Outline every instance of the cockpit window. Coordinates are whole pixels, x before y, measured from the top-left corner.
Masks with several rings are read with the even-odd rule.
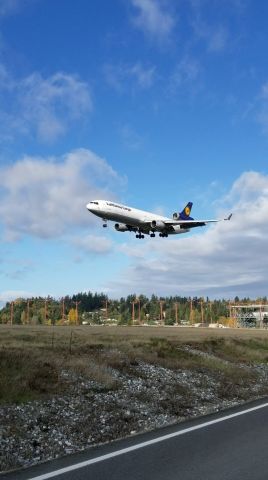
[[[96,201],[90,201],[91,204],[95,204],[98,205],[100,204]]]

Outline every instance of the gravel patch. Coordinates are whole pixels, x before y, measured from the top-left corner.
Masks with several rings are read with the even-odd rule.
[[[65,370],[61,372],[62,379],[69,385],[64,394],[55,396],[50,399],[34,401],[19,405],[5,405],[0,408],[0,452],[1,471],[29,466],[65,455],[81,451],[102,443],[179,422],[189,418],[214,412],[242,403],[241,397],[234,392],[223,398],[218,395],[221,384],[221,377],[205,370],[196,371],[184,370],[173,370],[139,361],[125,372],[111,368],[109,372],[115,380],[113,388],[109,390],[101,384],[85,378],[81,375]],[[268,368],[265,364],[249,367],[257,375],[258,381],[253,384],[248,392],[248,397],[253,398],[260,396],[264,385],[268,383]]]

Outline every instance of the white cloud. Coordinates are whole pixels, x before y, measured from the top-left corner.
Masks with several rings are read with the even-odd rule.
[[[193,11],[193,18],[191,22],[192,27],[195,35],[198,40],[202,39],[205,43],[208,52],[215,53],[223,52],[226,48],[229,40],[229,32],[228,28],[219,21],[213,24],[203,18],[206,13],[207,17],[207,9],[209,8],[206,2],[199,2],[192,1],[191,4]]]
[[[50,142],[65,134],[71,123],[84,117],[92,111],[92,101],[89,87],[87,83],[80,80],[78,76],[64,73],[58,72],[49,77],[45,78],[38,73],[34,73],[20,80],[12,77],[7,71],[3,65],[0,65],[0,97],[2,97],[2,108],[0,116],[1,123],[0,130],[0,135],[2,139],[7,137],[7,131],[9,134],[34,134],[40,140]]]
[[[200,76],[201,68],[199,62],[192,58],[188,57],[184,57],[177,65],[173,73],[170,78],[169,85],[169,92],[174,93],[183,87],[192,88],[195,83]]]
[[[250,171],[242,174],[234,183],[228,195],[224,199],[224,201],[235,202],[238,209],[242,208],[243,209],[247,208],[251,209],[254,208],[255,202],[258,203],[264,199],[268,198],[268,185],[267,176],[255,171]],[[255,216],[257,213],[255,211]]]
[[[120,272],[120,278],[124,279],[107,286],[123,294],[131,292],[155,293],[166,295],[172,294],[222,296],[232,298],[236,295],[248,295],[252,297],[267,294],[268,272],[267,240],[268,236],[268,176],[255,172],[246,172],[240,176],[234,184],[229,193],[221,202],[225,215],[233,209],[234,215],[230,222],[222,222],[201,232],[197,230],[193,236],[179,236],[166,239],[157,238],[122,247],[121,251],[132,258],[132,265],[124,272]],[[140,251],[144,257],[138,256]]]
[[[16,268],[16,269],[5,273],[5,276],[10,279],[15,280],[23,280],[32,268],[33,267],[30,267],[25,265],[24,267]]]
[[[127,243],[119,244],[117,248],[118,251],[123,253],[129,257],[134,258],[143,259],[144,257],[144,253],[143,249],[140,248],[140,244],[136,244],[136,245],[131,242]]]
[[[155,73],[155,67],[147,68],[147,69],[142,66],[140,62],[139,62],[130,67],[129,70],[129,75],[134,77],[141,88],[148,88],[152,85]]]
[[[252,112],[251,111],[255,111],[256,117],[257,122],[261,125],[263,133],[266,135],[268,134],[268,82],[266,82],[262,85],[260,93],[255,101],[250,107],[250,109],[248,109],[247,114]]]
[[[21,4],[23,4],[28,3],[24,0],[0,0],[0,16],[4,16],[15,13],[16,12],[21,8]]]
[[[261,98],[265,99],[266,101],[268,98],[268,82],[267,82],[262,86],[261,91]]]
[[[57,73],[46,79],[42,78],[41,74],[35,73],[21,81],[19,85],[19,101],[21,105],[24,119],[27,124],[36,129],[38,137],[44,140],[53,140],[64,133],[70,121],[79,119],[84,114],[91,111],[92,107],[92,102],[87,84],[83,82],[74,76],[61,73]]]
[[[268,136],[268,80],[262,84],[256,96],[250,101],[248,103],[242,116],[243,119],[253,118],[256,123],[260,125],[263,134]]]
[[[101,254],[105,254],[111,252],[112,248],[112,242],[110,239],[103,236],[98,236],[89,234],[89,235],[77,237],[72,239],[72,242],[78,249],[83,251],[87,253]]]
[[[203,23],[197,22],[193,23],[195,33],[199,38],[203,39],[206,43],[208,52],[216,53],[224,51],[227,45],[229,38],[229,33],[226,27],[222,25],[212,26],[207,25]]]
[[[4,65],[2,64],[0,64],[0,88],[3,89],[9,89],[10,87],[10,77]]]
[[[106,161],[89,150],[80,149],[69,153],[59,158],[48,158],[24,157],[13,164],[0,168],[0,218],[4,228],[6,240],[13,240],[22,235],[31,235],[42,238],[51,238],[59,236],[67,232],[73,232],[80,227],[87,227],[95,221],[93,216],[87,212],[86,205],[91,198],[115,198],[111,190],[120,189],[124,182]]]
[[[167,39],[170,35],[174,28],[176,21],[173,12],[170,11],[170,7],[168,3],[160,0],[131,0],[133,6],[137,11],[136,15],[132,19],[133,23],[136,27],[140,29],[147,35],[156,39],[160,40]]]
[[[220,25],[215,28],[211,29],[206,36],[208,44],[208,51],[213,52],[219,52],[224,50],[227,44],[227,42],[229,38],[229,32],[224,26]]]
[[[23,11],[25,11],[26,8],[32,4],[33,5],[40,1],[41,0],[0,0],[0,18],[19,13]]]
[[[32,292],[25,291],[21,290],[10,290],[6,291],[0,291],[0,306],[1,304],[3,305],[7,302],[20,298],[31,298],[35,296]]]
[[[143,143],[143,139],[142,136],[137,133],[130,125],[126,124],[120,127],[119,130],[120,138],[121,136],[124,145],[128,148],[132,150],[138,150],[142,147]]]
[[[141,89],[146,89],[150,88],[153,84],[155,77],[155,67],[146,67],[139,62],[132,64],[118,64],[120,65],[106,64],[104,67],[104,72],[107,83],[112,87],[119,92],[123,92],[124,90],[128,90],[130,86],[133,87],[137,87]]]

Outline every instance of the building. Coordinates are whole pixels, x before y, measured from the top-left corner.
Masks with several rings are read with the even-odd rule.
[[[235,326],[239,327],[268,328],[268,304],[242,304],[238,305],[236,304],[234,305],[230,305],[230,318],[234,319]]]

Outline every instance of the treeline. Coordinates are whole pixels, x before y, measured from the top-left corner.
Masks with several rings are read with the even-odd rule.
[[[135,294],[123,297],[118,300],[109,299],[105,294],[88,292],[63,297],[59,300],[51,297],[44,298],[40,297],[25,299],[20,298],[11,302],[6,303],[5,307],[0,310],[0,322],[16,324],[46,324],[51,325],[91,323],[99,324],[109,322],[121,324],[146,323],[150,324],[159,323],[170,325],[177,323],[213,323],[220,322],[226,324],[231,318],[230,301],[223,299],[210,301],[209,298],[195,297],[190,298],[178,296],[160,297],[153,295],[149,298],[143,295],[136,296]],[[236,296],[232,303],[239,303],[248,304],[253,301],[248,298],[240,299]],[[256,300],[262,303],[267,303],[267,297]]]

